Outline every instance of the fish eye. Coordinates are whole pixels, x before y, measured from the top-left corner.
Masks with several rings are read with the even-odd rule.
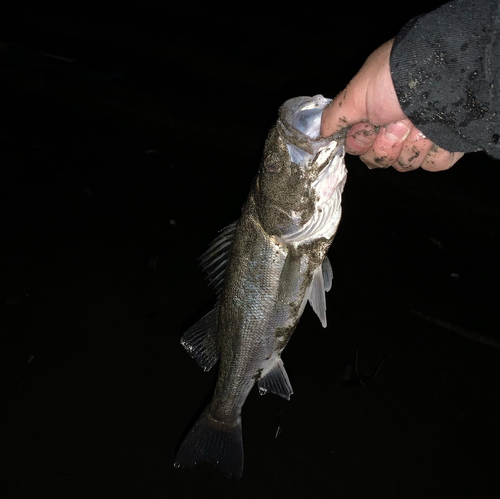
[[[279,165],[274,164],[267,166],[267,171],[274,173],[280,172],[281,168]]]
[[[280,163],[268,161],[265,161],[264,163],[264,167],[267,172],[272,173],[277,173],[281,171],[282,166]]]
[[[278,160],[277,162],[276,154],[268,153],[262,160],[262,166],[264,171],[266,172],[273,173],[277,173],[281,171],[282,167],[282,162]]]

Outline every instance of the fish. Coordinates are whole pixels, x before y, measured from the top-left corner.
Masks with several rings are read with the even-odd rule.
[[[291,338],[308,301],[324,326],[327,326],[325,293],[331,289],[333,276],[332,267],[326,255],[338,228],[341,216],[341,198],[347,175],[344,158],[345,133],[340,132],[327,138],[320,137],[321,114],[331,100],[320,95],[290,98],[279,108],[277,121],[269,132],[264,145],[262,160],[239,219],[222,230],[201,258],[201,264],[218,296],[216,306],[183,334],[181,344],[206,372],[219,363],[217,381],[212,399],[181,444],[175,456],[174,467],[192,467],[204,461],[216,466],[229,478],[238,479],[242,477],[244,460],[241,418],[242,408],[249,393],[256,383],[261,394],[273,393],[288,400],[294,392],[280,355]]]

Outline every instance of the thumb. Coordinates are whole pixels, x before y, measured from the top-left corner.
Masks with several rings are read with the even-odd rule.
[[[321,137],[327,137],[341,130],[346,127],[354,124],[366,119],[366,110],[364,113],[359,109],[363,109],[355,99],[351,98],[349,86],[336,96],[333,100],[325,109],[322,116],[321,129]]]
[[[378,125],[401,120],[406,118],[400,106],[392,80],[390,69],[390,56],[393,43],[392,39],[383,44],[370,55],[361,68],[344,90],[340,92],[325,110],[322,117],[321,136],[328,136],[346,127],[361,121],[368,121],[373,124]]]

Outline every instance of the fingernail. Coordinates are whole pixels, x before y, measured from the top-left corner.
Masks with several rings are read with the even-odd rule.
[[[389,139],[396,142],[401,142],[407,138],[410,132],[410,130],[407,126],[400,122],[395,122],[397,123],[392,123],[388,124],[385,128],[384,135]]]

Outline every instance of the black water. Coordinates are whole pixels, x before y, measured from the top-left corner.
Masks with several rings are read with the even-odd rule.
[[[499,165],[482,154],[469,154],[447,173],[370,171],[356,158],[349,157],[342,224],[329,254],[334,269],[334,287],[328,295],[328,329],[324,329],[308,308],[283,357],[295,392],[290,402],[252,392],[244,408],[245,471],[241,482],[229,481],[209,466],[180,471],[172,467],[174,451],[214,388],[215,373],[204,374],[178,344],[182,332],[212,306],[215,297],[205,284],[196,260],[220,228],[236,219],[258,164],[264,139],[280,104],[291,96],[320,94],[335,96],[374,48],[395,34],[402,23],[425,7],[394,4],[357,9],[329,4],[292,12],[288,6],[234,5],[234,9],[179,3],[145,3],[131,7],[89,2],[65,8],[18,4],[15,13],[1,16],[0,45],[0,373],[0,497],[198,497],[275,497],[498,498],[500,337],[497,318],[500,238]],[[351,372],[358,352],[358,374],[368,378],[385,358],[376,379],[362,383]]]

